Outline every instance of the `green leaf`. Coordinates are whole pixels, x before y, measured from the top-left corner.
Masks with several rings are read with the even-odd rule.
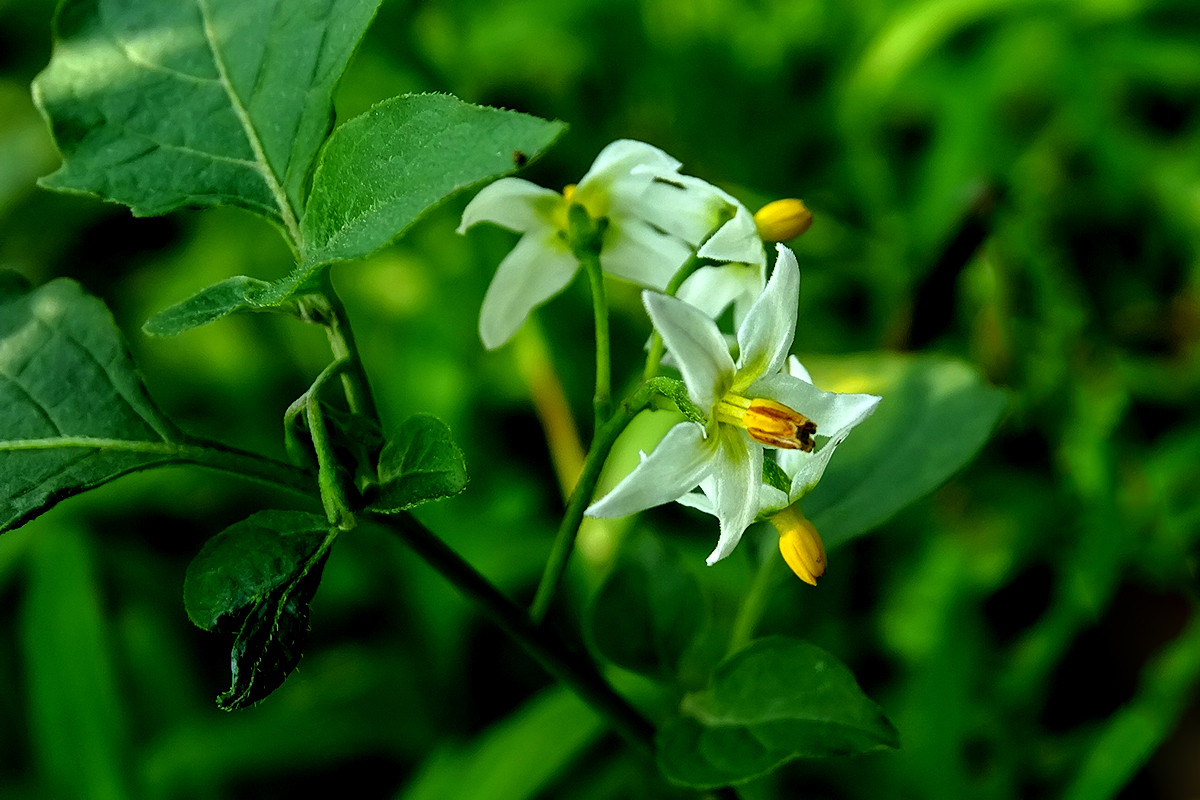
[[[101,301],[84,293],[73,281],[57,280],[35,290],[9,273],[0,280],[0,432],[0,532],[16,528],[63,499],[132,471],[183,459],[176,429],[160,414],[147,395],[110,313]]]
[[[431,415],[420,414],[409,417],[383,447],[379,462],[379,476],[381,484],[368,498],[368,509],[384,513],[397,513],[427,502],[455,495],[463,491],[468,481],[465,460],[446,425]]]
[[[44,797],[114,800],[141,795],[130,784],[127,720],[123,709],[115,657],[107,621],[111,613],[97,579],[95,560],[85,536],[70,526],[58,525],[40,530],[28,548],[28,593],[22,605],[22,634],[25,675],[28,682],[27,711],[35,758],[44,776]]]
[[[626,543],[616,565],[595,595],[587,619],[589,636],[594,649],[610,661],[626,669],[660,679],[672,680],[677,672],[681,658],[707,623],[707,601],[696,578],[685,569],[677,555],[651,535],[640,535]]]
[[[767,773],[793,759],[853,755],[898,747],[898,734],[876,704],[863,694],[850,671],[830,654],[810,644],[783,636],[760,639],[722,662],[714,672],[709,690],[685,698],[682,716],[668,722],[657,734],[656,749],[660,769],[671,781],[697,788],[711,788],[743,782]]]
[[[546,149],[565,129],[565,125],[521,113],[469,104],[448,95],[420,94],[391,98],[335,130],[323,152],[313,180],[312,192],[301,226],[306,247],[305,258],[310,265],[362,257],[387,245],[435,205],[462,188],[511,172]]]
[[[820,388],[871,392],[884,396],[874,414],[857,427],[837,451],[825,476],[803,502],[804,512],[820,532],[827,546],[835,546],[874,528],[908,504],[935,489],[971,460],[988,439],[1008,402],[1004,392],[988,386],[974,369],[958,361],[935,356],[913,357],[884,355],[845,359],[825,365],[815,360],[810,367]]]
[[[232,686],[218,698],[218,705],[227,710],[244,707],[260,700],[276,689],[297,665],[308,629],[309,605],[319,584],[321,571],[334,535],[324,517],[301,512],[263,511],[235,524],[211,539],[187,568],[183,598],[189,618],[200,628],[220,632],[237,631],[231,654]]]
[[[160,336],[174,335],[209,323],[235,312],[246,311],[266,311],[273,310],[286,301],[288,292],[280,293],[276,291],[276,285],[246,276],[235,276],[208,287],[195,295],[152,316],[143,326],[143,331],[149,335]]]
[[[332,92],[375,12],[379,0],[200,0],[188,3],[154,0],[65,0],[56,16],[56,42],[50,63],[34,82],[34,98],[49,122],[65,164],[42,182],[49,188],[87,193],[128,205],[139,216],[162,214],[184,206],[230,204],[254,211],[277,223],[296,241],[300,211],[315,157],[332,124]]]

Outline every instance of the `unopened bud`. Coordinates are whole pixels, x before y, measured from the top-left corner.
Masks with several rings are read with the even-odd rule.
[[[770,520],[780,533],[779,547],[786,563],[800,579],[814,586],[825,571],[826,561],[824,545],[816,528],[800,511],[797,505],[792,505],[770,516]]]
[[[813,215],[801,200],[788,198],[774,201],[764,206],[755,213],[754,218],[760,236],[764,242],[785,242],[806,232],[812,225]]]

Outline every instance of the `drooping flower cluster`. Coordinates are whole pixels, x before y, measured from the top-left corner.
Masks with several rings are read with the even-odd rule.
[[[619,517],[673,501],[713,514],[719,521],[719,540],[707,563],[712,564],[728,555],[754,520],[769,517],[780,531],[780,548],[788,565],[811,584],[824,571],[824,549],[816,532],[796,503],[818,483],[836,448],[875,409],[879,396],[820,391],[790,351],[795,333],[799,291],[799,267],[793,252],[780,243],[769,281],[764,241],[783,241],[807,230],[813,217],[799,200],[775,201],[753,216],[734,197],[699,179],[679,173],[680,164],[662,151],[640,142],[617,141],[604,150],[578,185],[557,193],[518,179],[503,179],[482,190],[464,211],[461,231],[480,221],[490,221],[524,234],[500,266],[486,294],[480,318],[480,334],[486,347],[499,347],[515,333],[533,308],[563,289],[580,267],[571,246],[570,207],[580,205],[591,219],[603,221],[598,262],[604,273],[644,286],[643,303],[685,385],[691,419],[675,425],[633,471],[586,510],[591,517]],[[731,304],[734,310],[737,360],[716,321]],[[685,264],[692,270],[673,297],[662,293]]]

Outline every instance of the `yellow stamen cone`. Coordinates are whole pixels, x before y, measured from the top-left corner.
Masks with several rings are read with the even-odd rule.
[[[812,226],[813,214],[800,199],[787,198],[774,201],[764,206],[755,213],[754,218],[759,234],[764,242],[784,242],[803,234]]]
[[[803,515],[798,506],[794,504],[768,517],[780,534],[779,546],[786,563],[799,578],[809,584],[815,586],[818,578],[824,574],[826,566],[826,558],[823,542],[814,525]]]

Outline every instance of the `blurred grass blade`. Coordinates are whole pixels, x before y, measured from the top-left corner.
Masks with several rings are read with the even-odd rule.
[[[1200,672],[1200,616],[1193,614],[1190,626],[1142,671],[1140,691],[1134,699],[1106,721],[1079,772],[1064,794],[1064,800],[1103,800],[1117,796],[1162,743],[1170,736],[1193,696]]]
[[[34,98],[48,119],[65,164],[42,182],[49,188],[87,193],[128,205],[139,216],[162,214],[186,206],[229,204],[248,209],[275,221],[298,244],[297,222],[314,159],[332,124],[332,92],[375,12],[379,0],[200,0],[184,3],[149,0],[65,0],[56,17],[56,43],[50,63],[34,82]]]
[[[42,530],[29,547],[29,586],[22,617],[23,641],[30,692],[30,725],[37,758],[47,786],[53,787],[53,798],[87,800],[116,800],[133,796],[126,781],[127,734],[97,586],[93,560],[82,534],[71,528]]]
[[[496,724],[469,746],[459,751],[442,750],[434,755],[410,785],[399,796],[399,800],[441,800],[452,797],[456,800],[526,800],[540,796],[553,779],[601,735],[605,728],[600,718],[566,688],[552,688],[530,701],[508,718]]]

